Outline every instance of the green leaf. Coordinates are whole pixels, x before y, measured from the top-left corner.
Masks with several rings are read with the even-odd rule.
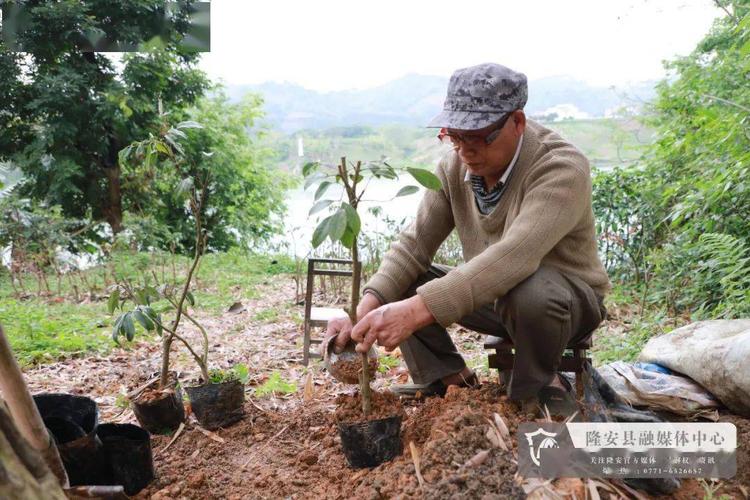
[[[171,156],[172,152],[163,142],[159,141],[155,143],[155,146],[156,150],[160,152],[169,156]]]
[[[410,167],[408,167],[407,170],[414,178],[417,182],[428,189],[437,190],[441,189],[442,185],[440,179],[432,173],[426,170]]]
[[[320,172],[314,172],[313,174],[306,178],[304,185],[304,187],[305,191],[307,189],[314,184],[321,180],[325,178],[326,176],[324,173]]]
[[[344,209],[339,209],[332,215],[324,219],[316,228],[313,234],[312,241],[313,248],[317,248],[328,236],[333,242],[340,240],[347,227],[347,217]]]
[[[119,315],[115,321],[113,327],[111,336],[113,341],[119,346],[120,345],[118,336],[119,336],[121,325],[122,327],[122,321],[124,317],[127,313]]]
[[[329,181],[322,181],[316,191],[314,196],[314,200],[317,201],[325,192],[332,183]]]
[[[133,311],[133,315],[137,321],[141,324],[146,331],[153,331],[155,327],[153,321],[144,314],[142,310],[138,309]]]
[[[202,125],[194,121],[185,121],[178,123],[175,127],[175,128],[180,129],[184,129],[195,128],[200,129],[204,128]]]
[[[342,203],[342,206],[345,212],[346,216],[347,228],[351,230],[353,237],[355,237],[359,234],[361,227],[361,221],[359,216],[357,212],[350,204],[346,203]],[[350,245],[344,245],[349,248],[351,247],[351,243]]]
[[[107,304],[109,314],[113,314],[113,313],[117,307],[119,302],[120,294],[119,288],[116,288],[110,295]]]
[[[316,170],[319,166],[319,162],[308,162],[303,166],[302,173],[304,177],[306,177]]]
[[[321,200],[317,202],[316,202],[310,210],[308,215],[312,215],[326,208],[331,205],[332,202],[333,204],[333,200]]]
[[[343,209],[338,209],[330,219],[330,227],[329,236],[332,241],[336,241],[340,240],[345,231],[347,227],[347,212]]]
[[[183,132],[182,131],[175,128],[170,128],[168,132],[167,131],[167,136],[175,136],[181,139],[187,139],[187,135]]]
[[[345,231],[340,240],[343,246],[351,250],[354,244],[355,239],[354,234],[348,225]]]
[[[320,246],[327,236],[327,232],[326,232],[328,228],[327,224],[328,218],[326,218],[318,224],[316,228],[313,233],[312,240],[312,244],[315,249]]]
[[[186,295],[186,299],[190,306],[193,307],[195,306],[195,300],[193,294],[189,291],[187,291]]]
[[[135,325],[132,318],[132,314],[129,312],[123,316],[121,328],[126,337],[128,341],[132,341],[134,337],[135,333]]]
[[[418,192],[419,188],[417,186],[411,185],[410,185],[402,187],[395,196],[396,197],[406,196]]]

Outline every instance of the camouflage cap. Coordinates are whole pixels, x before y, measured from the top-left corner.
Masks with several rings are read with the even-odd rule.
[[[427,127],[444,128],[463,130],[475,130],[484,128],[500,120],[506,113],[524,108],[528,93],[526,76],[499,64],[486,63],[454,71],[450,79],[442,113],[431,120]]]

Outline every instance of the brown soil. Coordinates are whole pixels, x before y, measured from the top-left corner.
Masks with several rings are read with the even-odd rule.
[[[500,389],[491,383],[479,390],[461,389],[451,390],[445,399],[432,398],[424,402],[410,402],[403,409],[405,415],[403,424],[404,452],[394,460],[372,469],[353,470],[346,465],[336,430],[336,413],[329,400],[312,401],[286,412],[263,412],[248,402],[245,418],[234,426],[216,432],[226,442],[220,443],[189,427],[165,453],[159,452],[172,438],[162,435],[153,439],[157,479],[136,497],[157,499],[268,498],[381,498],[397,496],[404,498],[506,498],[523,497],[523,492],[514,479],[515,469],[511,454],[494,447],[485,435],[488,429],[486,419],[496,412],[504,415],[513,433],[517,425],[515,407],[499,399]],[[424,489],[420,490],[409,448],[410,439],[421,449],[421,471],[426,482]],[[482,450],[490,451],[484,462],[474,467],[463,465]],[[395,402],[390,397],[376,392],[379,403],[392,410]],[[349,396],[349,401],[354,405],[358,398]]]
[[[394,394],[390,392],[381,392],[371,391],[371,413],[367,416],[363,415],[362,408],[362,398],[359,392],[353,396],[347,395],[341,395],[336,398],[336,403],[338,407],[334,415],[334,420],[338,423],[346,423],[350,424],[380,419],[404,414],[399,398]]]
[[[330,369],[332,374],[342,382],[355,384],[359,382],[359,375],[362,368],[362,362],[358,359],[356,360],[340,360],[332,364]],[[369,358],[368,361],[370,380],[374,379],[376,375],[378,366],[378,361],[374,358]]]

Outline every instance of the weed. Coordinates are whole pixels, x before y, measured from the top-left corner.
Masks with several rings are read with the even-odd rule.
[[[262,397],[269,395],[273,395],[277,393],[286,394],[291,394],[297,391],[297,385],[293,382],[288,382],[283,379],[278,371],[274,371],[263,384],[255,389],[255,396]]]

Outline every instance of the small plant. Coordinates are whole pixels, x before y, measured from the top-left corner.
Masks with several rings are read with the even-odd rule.
[[[208,360],[209,339],[206,330],[188,311],[188,306],[195,306],[195,299],[191,290],[193,278],[207,245],[208,234],[202,223],[205,212],[210,183],[210,173],[205,169],[199,170],[189,162],[179,141],[187,137],[183,129],[203,128],[196,122],[182,122],[170,128],[165,119],[159,136],[150,135],[149,139],[131,144],[120,152],[119,159],[121,163],[132,162],[142,162],[145,168],[150,168],[158,161],[163,159],[162,168],[173,168],[181,177],[174,194],[185,199],[185,205],[188,210],[187,218],[193,223],[195,232],[194,255],[183,284],[157,284],[157,275],[153,274],[155,283],[135,286],[125,280],[119,282],[114,288],[108,300],[108,308],[111,315],[117,309],[124,311],[116,318],[112,332],[113,341],[118,342],[121,335],[129,341],[133,340],[135,333],[135,324],[139,323],[146,331],[158,333],[162,339],[162,363],[159,384],[160,389],[169,385],[170,352],[172,344],[176,339],[184,345],[200,369],[204,381],[209,381]],[[199,329],[202,337],[201,350],[196,350],[180,331],[183,317]],[[165,300],[167,305],[163,311],[157,311],[153,304],[159,300]],[[174,311],[173,315],[168,322],[163,316],[165,311]]]
[[[209,372],[209,383],[216,384],[234,381],[238,381],[244,385],[247,383],[249,376],[249,370],[246,364],[236,364],[233,368],[228,370],[212,369]]]
[[[386,373],[393,368],[398,367],[400,363],[399,359],[392,356],[386,355],[379,358],[378,371],[385,374]]]
[[[363,163],[359,161],[352,163],[342,157],[338,166],[326,166],[316,162],[306,164],[303,168],[303,174],[306,178],[305,189],[317,185],[314,197],[315,202],[309,213],[310,215],[327,209],[331,214],[319,223],[313,233],[312,240],[313,247],[317,248],[328,238],[334,243],[339,242],[352,253],[353,270],[349,314],[352,324],[357,322],[356,314],[360,292],[361,264],[359,255],[358,240],[361,228],[361,220],[357,210],[371,178],[397,180],[401,171],[406,171],[420,184],[427,188],[436,190],[441,188],[441,182],[435,175],[426,170],[410,167],[398,169],[384,161]],[[360,372],[360,389],[362,396],[362,407],[364,415],[369,415],[371,404],[370,386],[367,353],[361,353],[362,368]],[[343,194],[338,200],[324,197],[329,187],[335,184],[343,185]],[[419,188],[413,184],[401,188],[393,198],[409,195],[417,192]]]
[[[291,394],[297,391],[297,385],[293,382],[288,382],[283,379],[278,371],[274,371],[264,383],[255,389],[255,394],[260,397],[278,393],[285,394]]]

